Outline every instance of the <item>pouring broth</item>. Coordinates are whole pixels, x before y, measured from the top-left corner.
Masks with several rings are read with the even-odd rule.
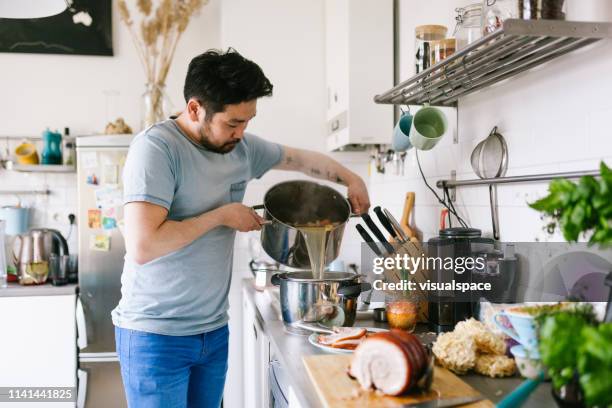
[[[341,224],[326,219],[318,221],[299,225],[294,225],[304,236],[310,262],[311,266],[311,271],[314,279],[323,279],[325,268],[326,249],[328,241],[329,233]]]

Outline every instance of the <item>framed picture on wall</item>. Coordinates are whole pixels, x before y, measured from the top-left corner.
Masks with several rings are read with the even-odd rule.
[[[33,19],[6,19],[0,18],[0,52],[93,55],[113,56],[112,39],[112,17],[111,0],[66,0],[68,7],[65,11],[55,16]]]

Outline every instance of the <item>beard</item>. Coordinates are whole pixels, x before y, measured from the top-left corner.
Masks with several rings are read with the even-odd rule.
[[[231,152],[235,148],[238,143],[240,143],[240,139],[228,142],[221,145],[214,144],[210,139],[207,132],[211,132],[210,125],[206,124],[200,129],[200,137],[201,135],[200,144],[206,149],[215,153],[222,154],[226,154]]]

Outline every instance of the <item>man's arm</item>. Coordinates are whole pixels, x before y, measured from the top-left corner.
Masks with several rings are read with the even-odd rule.
[[[130,202],[124,206],[125,233],[126,249],[128,256],[136,263],[143,264],[182,248],[213,229],[223,225],[243,232],[261,229],[261,224],[264,220],[256,214],[254,210],[239,203],[229,204],[191,218],[180,221],[167,220],[168,211],[164,207],[146,202]]]
[[[348,198],[351,203],[353,212],[360,214],[368,211],[370,204],[367,189],[362,179],[357,175],[333,159],[321,153],[307,150],[299,149],[283,146],[283,157],[280,162],[274,169],[296,171],[298,171],[315,178],[332,181],[344,185],[348,187]]]

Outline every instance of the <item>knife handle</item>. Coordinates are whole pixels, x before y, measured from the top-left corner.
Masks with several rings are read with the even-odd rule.
[[[379,220],[385,229],[390,233],[392,237],[396,240],[398,239],[398,236],[395,230],[386,216],[383,212],[380,206],[376,206],[373,210],[377,216]]]
[[[361,215],[366,224],[375,236],[382,244],[389,253],[393,253],[394,251],[393,247],[389,244],[385,237],[368,214],[365,213]]]
[[[357,224],[356,227],[357,230],[361,236],[375,254],[379,256],[382,256],[382,254],[378,247],[372,238],[361,224]]]
[[[543,373],[540,373],[540,376],[535,379],[528,379],[526,380],[497,404],[497,408],[517,408],[521,407],[531,394],[539,385],[543,379]]]

